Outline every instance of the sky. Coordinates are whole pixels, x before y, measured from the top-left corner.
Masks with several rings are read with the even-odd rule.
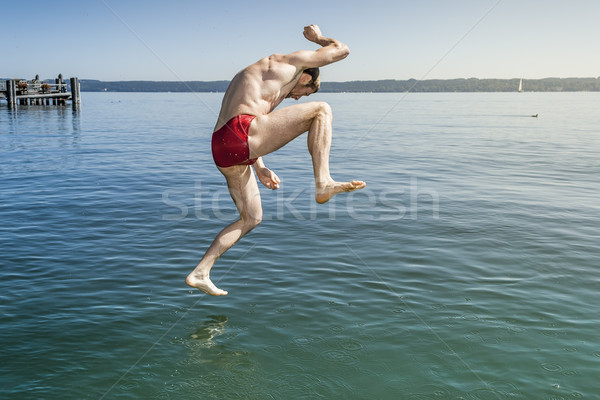
[[[600,26],[597,22],[600,11],[600,0],[334,0],[297,1],[281,0],[242,1],[238,0],[52,0],[0,0],[3,18],[0,57],[0,77],[32,79],[38,73],[42,79],[55,78],[60,72],[66,78],[113,80],[195,81],[230,80],[239,70],[265,56],[275,53],[287,54],[297,50],[315,50],[319,47],[302,36],[303,26],[317,23],[324,36],[337,39],[350,47],[350,57],[322,69],[322,81],[336,81],[397,79],[512,78],[537,79],[548,77],[600,77]]]

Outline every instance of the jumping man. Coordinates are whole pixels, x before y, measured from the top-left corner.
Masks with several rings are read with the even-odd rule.
[[[186,283],[211,295],[226,295],[227,292],[216,287],[209,278],[209,273],[216,260],[246,234],[258,225],[262,219],[261,199],[257,183],[250,167],[252,164],[260,182],[269,189],[278,189],[280,181],[276,174],[265,167],[262,157],[280,148],[303,133],[308,131],[308,149],[312,158],[315,181],[315,198],[318,203],[325,203],[338,193],[354,191],[366,187],[363,181],[337,182],[331,178],[329,170],[329,155],[332,136],[332,114],[330,106],[324,102],[309,102],[273,110],[286,98],[298,99],[316,92],[320,84],[318,68],[344,59],[349,53],[348,47],[337,40],[323,37],[318,26],[311,25],[304,28],[304,38],[323,47],[315,51],[299,51],[285,55],[275,54],[262,59],[239,72],[232,80],[223,98],[222,106],[212,138],[212,150],[214,161],[226,180],[230,194],[240,214],[240,219],[225,227],[217,236],[197,266],[187,277]]]

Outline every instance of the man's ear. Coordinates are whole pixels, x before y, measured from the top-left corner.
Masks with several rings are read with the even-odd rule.
[[[298,83],[302,85],[306,85],[312,80],[312,76],[310,74],[303,72],[298,82]]]

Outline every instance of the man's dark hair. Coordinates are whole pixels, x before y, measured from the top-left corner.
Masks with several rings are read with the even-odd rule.
[[[312,77],[311,81],[306,85],[312,87],[315,92],[319,91],[320,85],[320,71],[318,67],[314,67],[316,68],[309,68],[304,70],[303,72],[308,74]]]

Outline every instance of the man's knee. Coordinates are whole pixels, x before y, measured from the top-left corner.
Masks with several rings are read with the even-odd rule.
[[[332,116],[332,110],[329,104],[328,103],[319,101],[320,102],[315,102],[315,116],[318,117],[322,117],[331,118]]]
[[[244,220],[244,226],[246,231],[248,232],[252,230],[258,226],[262,221],[262,218],[250,218]]]
[[[254,212],[249,213],[243,217],[243,221],[246,228],[246,229],[251,230],[258,226],[262,221],[263,216],[262,209],[261,209]]]

